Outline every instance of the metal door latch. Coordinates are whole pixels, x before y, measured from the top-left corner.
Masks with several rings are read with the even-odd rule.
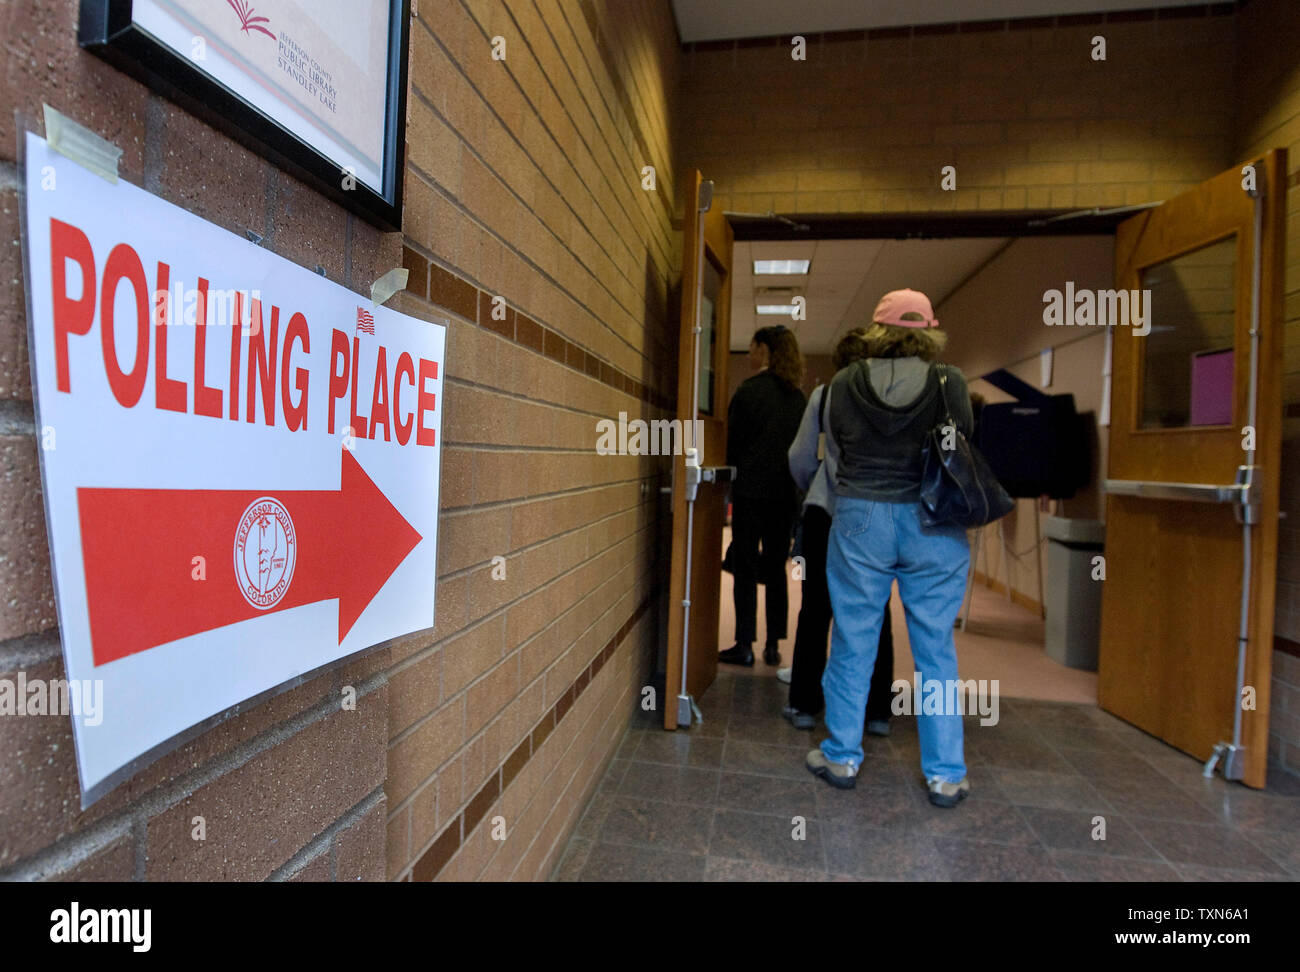
[[[701,467],[699,460],[699,452],[694,448],[687,448],[685,458],[685,484],[687,501],[692,502],[696,499],[700,482],[717,483],[731,482],[735,480],[736,467],[729,466],[711,467]]]
[[[1254,525],[1259,522],[1261,501],[1260,467],[1256,465],[1242,465],[1237,468],[1237,473],[1234,485],[1240,488],[1240,494],[1234,506],[1234,513],[1238,524]]]

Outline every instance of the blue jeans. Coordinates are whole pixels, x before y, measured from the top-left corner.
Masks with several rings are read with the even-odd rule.
[[[964,528],[954,526],[922,527],[917,503],[879,502],[840,496],[836,501],[827,561],[828,582],[834,617],[830,656],[823,677],[825,723],[830,735],[820,746],[827,760],[861,765],[864,712],[875,661],[883,614],[887,610],[893,579],[897,579],[905,611],[913,659],[924,684],[933,679],[945,684],[958,678],[953,629],[964,595],[970,550]],[[927,780],[937,777],[952,784],[965,778],[962,717],[958,712],[930,715],[917,712],[922,769]]]

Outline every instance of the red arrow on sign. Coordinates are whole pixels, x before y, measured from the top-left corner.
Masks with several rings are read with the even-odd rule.
[[[341,489],[330,491],[170,490],[80,487],[77,492],[94,665],[99,665],[179,639],[276,611],[335,598],[339,600],[339,642],[422,537],[395,508],[347,450],[342,451]],[[292,570],[286,590],[266,608],[255,607],[246,596],[237,575],[237,534],[252,504],[265,496],[289,514],[293,533]],[[193,580],[193,560],[197,555],[206,558],[207,580]],[[262,517],[264,535],[276,536],[274,517]],[[284,526],[278,534],[281,558],[286,550]],[[251,556],[256,574],[257,555],[255,533]]]

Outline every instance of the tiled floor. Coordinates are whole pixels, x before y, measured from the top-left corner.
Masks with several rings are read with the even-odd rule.
[[[688,732],[666,733],[654,713],[639,714],[589,805],[554,876],[558,880],[939,880],[1300,881],[1300,781],[1274,772],[1269,792],[1201,778],[1199,763],[1090,705],[1002,699],[999,724],[985,728],[968,718],[966,753],[973,795],[952,811],[930,807],[920,776],[914,718],[896,718],[890,738],[867,737],[865,761],[855,790],[838,792],[810,775],[803,766],[803,755],[825,732],[796,732],[779,714],[786,688],[772,679],[722,674],[700,703],[705,721]],[[793,839],[797,816],[804,819],[804,840]],[[1093,839],[1098,817],[1104,818],[1105,840]]]
[[[1097,702],[1097,673],[1068,668],[1052,660],[1044,651],[1045,625],[1041,617],[976,581],[966,631],[956,630],[954,634],[963,679],[998,679],[1001,693],[1014,697],[1066,702]],[[895,678],[911,679],[913,669],[904,610],[896,590],[891,602],[895,652]],[[725,648],[734,643],[735,629],[731,574],[721,574],[718,646]],[[782,665],[791,664],[794,634],[800,605],[801,583],[790,579],[787,584],[789,603],[787,639],[781,641]],[[766,637],[764,611],[765,587],[759,586],[756,647],[760,649]],[[764,664],[759,650],[753,669],[733,668],[734,674],[770,677],[776,669]],[[730,536],[729,527],[724,532],[724,550]]]

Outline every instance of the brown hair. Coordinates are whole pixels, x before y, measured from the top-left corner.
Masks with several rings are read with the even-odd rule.
[[[866,357],[883,358],[918,357],[927,362],[937,359],[947,340],[947,334],[936,328],[917,328],[888,325],[874,322],[863,329],[862,339],[866,346]]]
[[[868,328],[861,326],[852,329],[843,336],[837,344],[832,355],[832,365],[837,372],[855,361],[869,357],[868,344],[866,339]]]
[[[754,335],[752,342],[765,345],[770,350],[768,370],[793,387],[799,388],[803,380],[804,364],[797,340],[791,330],[780,324],[758,329]]]

